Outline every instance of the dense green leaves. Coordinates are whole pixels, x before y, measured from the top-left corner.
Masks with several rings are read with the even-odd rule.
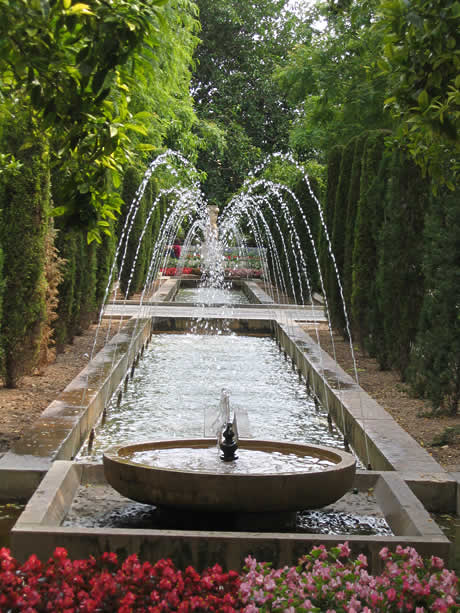
[[[292,50],[285,68],[277,70],[277,80],[288,96],[290,103],[296,105],[298,110],[290,136],[290,145],[302,157],[315,157],[325,162],[330,148],[336,144],[345,145],[353,136],[367,129],[389,127],[391,121],[389,114],[385,113],[383,102],[386,96],[386,76],[380,76],[372,68],[372,64],[381,47],[381,34],[370,27],[375,18],[376,0],[367,0],[363,2],[350,2],[334,8],[331,4],[319,3],[310,10],[301,36]]]
[[[378,67],[389,78],[389,93],[386,104],[400,122],[399,139],[407,143],[414,160],[439,183],[454,187],[460,164],[460,3],[456,0],[416,0],[409,2],[398,0],[381,0],[379,11],[380,18],[374,28],[383,35],[383,45]]]
[[[194,36],[196,5],[188,0],[113,0],[109,3],[102,0],[88,0],[87,4],[64,0],[50,2],[30,2],[26,0],[0,0],[0,78],[1,92],[0,123],[14,119],[18,101],[30,108],[35,120],[35,131],[48,134],[51,140],[51,161],[56,170],[53,185],[55,215],[64,214],[70,217],[70,223],[90,228],[89,239],[96,238],[107,226],[108,220],[118,213],[121,201],[115,191],[107,189],[106,177],[111,174],[113,186],[120,185],[123,165],[132,160],[138,144],[144,150],[162,146],[169,135],[170,124],[175,117],[183,116],[184,130],[190,130],[193,115],[188,91],[189,65],[196,40]],[[155,94],[162,94],[140,108],[132,108],[131,95],[156,82]],[[164,102],[165,116],[145,127],[147,117],[161,117]]]
[[[414,346],[412,366],[410,377],[416,391],[431,400],[435,410],[444,409],[453,414],[457,414],[460,403],[460,320],[459,315],[460,293],[460,263],[459,259],[460,211],[458,204],[459,193],[449,193],[445,190],[433,197],[425,225],[424,240],[426,246],[423,261],[423,269],[425,280],[425,293],[418,335]]]
[[[47,162],[48,151],[45,139],[39,137],[26,149],[20,148],[26,134],[30,139],[30,125],[25,117],[21,117],[19,121],[9,124],[5,137],[9,149],[22,164],[21,173],[11,178],[8,172],[2,173],[0,180],[3,202],[0,218],[0,242],[4,250],[3,276],[4,274],[3,312],[0,324],[0,340],[4,354],[4,375],[6,387],[15,387],[23,374],[28,373],[35,364],[39,354],[42,328],[45,322],[45,237],[47,229],[49,206],[49,170]]]
[[[210,200],[223,204],[241,185],[249,169],[263,156],[286,147],[287,133],[291,112],[272,77],[276,65],[283,62],[292,43],[294,16],[282,12],[287,0],[259,0],[252,2],[241,2],[234,0],[198,0],[202,30],[200,34],[201,41],[196,54],[197,64],[193,76],[192,87],[198,116],[201,121],[200,132],[206,136],[212,129],[214,137],[211,142],[203,142],[198,161],[198,167],[206,172],[208,178],[203,187]]]

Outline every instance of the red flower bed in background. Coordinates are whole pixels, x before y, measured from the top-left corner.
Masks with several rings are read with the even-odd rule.
[[[118,612],[123,613],[139,612],[151,613],[176,612],[180,613],[197,612],[211,612],[232,613],[240,609],[238,597],[239,581],[238,573],[231,571],[225,574],[218,564],[200,574],[190,566],[183,571],[177,570],[169,559],[159,561],[153,565],[148,562],[141,563],[135,555],[131,555],[121,565],[115,553],[104,553],[100,561],[92,557],[86,560],[70,561],[64,548],[56,548],[53,557],[43,564],[34,554],[21,566],[11,555],[8,549],[2,548],[0,552],[0,611],[34,613],[48,611],[66,613]]]
[[[165,276],[174,276],[177,274],[177,270],[179,270],[175,267],[167,267],[169,268],[164,268],[160,269],[161,273]],[[182,270],[182,274],[192,274],[194,269],[193,269],[189,267],[184,267]]]
[[[259,269],[243,268],[233,269],[225,268],[225,276],[229,278],[260,278],[263,272]],[[178,269],[174,267],[161,268],[161,273],[165,276],[176,276],[178,273]],[[184,267],[182,270],[182,274],[201,274],[201,270],[195,267],[194,268],[188,267]]]

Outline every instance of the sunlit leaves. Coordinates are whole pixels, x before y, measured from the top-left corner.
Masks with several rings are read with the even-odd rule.
[[[188,89],[189,67],[196,40],[196,5],[190,0],[94,0],[83,2],[68,0],[0,0],[0,123],[14,113],[17,101],[32,108],[38,132],[47,132],[52,142],[52,164],[60,179],[54,183],[54,196],[59,202],[54,212],[80,216],[91,227],[111,216],[120,206],[118,194],[105,193],[107,173],[112,174],[112,185],[116,186],[124,163],[131,163],[137,149],[147,151],[162,145],[168,132],[168,124],[179,108],[184,117],[184,100],[189,100],[186,130],[193,124],[193,112]],[[150,96],[147,112],[142,116],[143,108],[132,108],[132,98],[145,84],[152,85],[160,96]],[[89,192],[81,189],[85,183],[93,186]],[[159,120],[155,122],[152,106]]]
[[[378,62],[378,68],[388,76],[391,96],[387,98],[386,103],[400,122],[399,139],[408,146],[414,158],[424,171],[429,173],[436,183],[453,185],[459,170],[460,136],[460,109],[459,98],[460,50],[458,45],[460,28],[460,2],[451,0],[415,0],[409,3],[402,0],[381,0],[378,19],[374,30],[381,32],[384,39],[382,58]]]

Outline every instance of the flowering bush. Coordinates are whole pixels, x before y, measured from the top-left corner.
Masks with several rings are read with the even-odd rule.
[[[236,572],[223,573],[221,567],[216,565],[200,574],[190,566],[183,571],[177,570],[169,559],[159,561],[153,565],[148,562],[140,563],[136,555],[131,555],[120,565],[115,553],[105,553],[98,562],[93,556],[86,560],[70,561],[64,548],[57,548],[52,558],[44,564],[33,554],[22,567],[11,555],[8,549],[2,548],[0,552],[0,611],[35,613],[47,611],[66,613],[87,613],[106,611],[124,613],[139,612],[158,613],[174,611],[180,613],[210,611],[229,613],[240,610],[238,595],[239,578]]]
[[[261,269],[241,268],[233,269],[225,268],[225,276],[229,278],[261,278],[262,273]],[[171,267],[161,268],[160,271],[164,276],[176,276],[180,270],[175,267],[169,266]],[[196,267],[184,267],[182,270],[182,274],[190,274],[201,275],[201,269]]]
[[[34,554],[21,566],[4,547],[0,549],[0,611],[31,613],[50,611],[64,613],[88,613],[106,611],[122,613],[210,612],[231,613],[235,612],[250,613],[278,612],[291,613],[361,613],[385,612],[394,613],[410,611],[421,613],[430,611],[451,613],[460,611],[459,581],[454,572],[444,569],[442,560],[434,556],[425,561],[412,549],[398,546],[395,553],[390,553],[386,547],[379,552],[385,568],[380,575],[369,575],[365,555],[351,561],[349,545],[345,543],[327,551],[324,546],[314,547],[310,553],[299,560],[299,566],[275,570],[267,563],[259,563],[249,556],[242,576],[232,570],[225,574],[218,564],[200,574],[190,566],[183,571],[176,569],[169,558],[153,564],[140,562],[134,554],[120,564],[115,553],[104,553],[99,561],[93,558],[71,561],[63,548],[56,548],[53,557],[43,564]]]
[[[375,576],[368,574],[366,557],[362,554],[355,560],[350,560],[350,547],[345,543],[327,551],[324,546],[314,547],[310,553],[299,560],[299,566],[273,570],[268,563],[259,563],[250,556],[246,561],[246,575],[241,578],[240,594],[244,605],[244,613],[278,611],[287,613],[308,612],[344,613],[401,612],[412,611],[419,613],[427,611],[444,612],[460,611],[459,581],[454,572],[448,571],[440,558],[433,556],[425,562],[413,548],[397,546],[396,553],[390,553],[386,547],[381,550],[380,556],[384,563],[383,573]]]

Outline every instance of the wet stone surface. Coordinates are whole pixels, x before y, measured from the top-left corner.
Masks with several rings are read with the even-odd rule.
[[[79,488],[71,507],[62,525],[69,527],[144,529],[207,530],[233,530],[234,517],[230,514],[215,514],[162,511],[154,507],[130,501],[119,494],[108,485],[87,485]],[[334,504],[319,510],[297,513],[297,526],[294,532],[318,534],[350,535],[357,534],[391,535],[392,533],[373,495],[361,492],[357,493],[349,492]],[[287,531],[292,532],[281,527],[280,532]]]

